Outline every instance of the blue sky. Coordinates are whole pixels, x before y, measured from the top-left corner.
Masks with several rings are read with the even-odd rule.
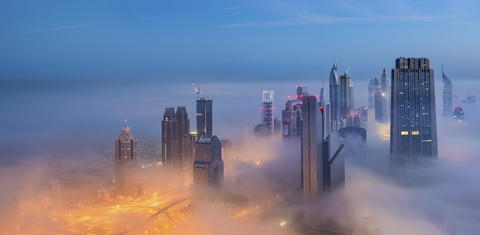
[[[383,1],[379,0],[361,1],[138,1],[131,0],[111,1],[27,1],[4,0],[0,2],[0,79],[64,79],[133,78],[169,80],[191,78],[208,80],[235,81],[242,79],[286,79],[327,77],[335,57],[342,71],[350,64],[350,76],[367,77],[380,74],[384,66],[392,68],[397,57],[427,57],[439,76],[440,63],[444,63],[446,72],[451,77],[477,77],[480,66],[480,29],[479,10],[477,2],[468,0],[456,1]]]

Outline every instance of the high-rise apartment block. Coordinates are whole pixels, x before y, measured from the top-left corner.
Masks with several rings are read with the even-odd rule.
[[[390,151],[393,156],[398,157],[402,163],[411,160],[418,159],[418,156],[424,156],[437,157],[438,153],[435,103],[434,76],[433,70],[429,66],[429,60],[426,58],[397,58],[395,64],[395,68],[392,69],[391,106]]]
[[[133,199],[138,198],[138,183],[137,172],[138,150],[138,140],[134,138],[130,131],[130,127],[126,125],[122,128],[122,132],[118,138],[115,142],[115,173],[116,195],[117,197],[122,198]]]

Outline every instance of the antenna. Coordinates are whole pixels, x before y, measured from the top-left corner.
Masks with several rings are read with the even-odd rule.
[[[125,119],[125,126],[127,126],[127,119]]]
[[[348,72],[350,67],[350,63],[347,68],[347,69],[344,74],[347,75]]]
[[[442,70],[442,74],[444,74],[443,63],[441,64]]]
[[[200,89],[197,89],[197,88],[194,83],[192,77],[191,79],[192,84],[194,87],[195,91],[197,95],[197,100],[199,100]]]

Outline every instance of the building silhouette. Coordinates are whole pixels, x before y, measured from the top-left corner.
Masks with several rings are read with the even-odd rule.
[[[444,84],[443,91],[443,117],[451,117],[453,109],[452,110],[453,92],[453,84],[451,80],[445,75],[443,68],[443,63],[442,66],[442,70],[443,86]]]
[[[197,134],[198,136],[203,135],[207,138],[208,138],[212,137],[213,133],[213,116],[212,111],[213,101],[208,99],[208,97],[203,97],[196,101],[197,127]]]
[[[340,80],[339,73],[337,68],[337,64],[334,64],[331,70],[331,72],[329,78],[329,92],[331,120],[330,119],[331,124],[331,128],[330,132],[337,132],[339,127],[340,121],[340,107],[341,109],[340,100]]]
[[[193,183],[196,185],[203,185],[214,186],[218,187],[222,185],[224,174],[224,164],[222,158],[222,145],[220,140],[215,136],[208,138],[202,135],[201,134],[195,144],[195,160],[193,164]]]
[[[125,127],[122,127],[122,131],[119,137],[115,142],[115,174],[116,196],[120,198],[134,199],[138,197],[138,183],[137,172],[138,150],[138,140],[134,138],[130,131],[130,126],[129,128],[125,122]]]
[[[433,69],[429,69],[429,60],[426,58],[397,58],[395,64],[397,65],[392,69],[391,106],[390,151],[393,157],[403,163],[412,160],[419,160],[419,156],[437,157],[438,153],[435,103],[434,78]]]
[[[375,92],[375,121],[377,121],[383,123],[388,123],[387,114],[388,111],[389,113],[389,109],[387,112],[387,100],[386,93],[379,91],[377,92]]]

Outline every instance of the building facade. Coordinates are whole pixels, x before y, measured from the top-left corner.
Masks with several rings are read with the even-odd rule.
[[[438,157],[436,117],[435,103],[434,76],[433,69],[429,69],[429,60],[426,58],[398,58],[395,63],[397,65],[392,69],[391,106],[390,141],[390,151],[393,157],[397,158],[400,162],[407,162],[411,160],[420,160],[419,156]]]
[[[268,135],[271,135],[274,131],[274,90],[270,90],[266,89],[268,90],[262,90],[261,109],[261,124],[265,126]]]
[[[221,186],[223,182],[224,172],[224,163],[222,159],[222,145],[220,140],[215,136],[208,138],[202,135],[201,134],[195,144],[195,160],[193,164],[193,183],[196,185],[214,186],[217,187]]]
[[[338,70],[336,64],[334,64],[329,77],[329,95],[330,107],[331,119],[330,117],[331,124],[331,128],[330,132],[337,132],[339,128],[340,120],[340,79]]]

